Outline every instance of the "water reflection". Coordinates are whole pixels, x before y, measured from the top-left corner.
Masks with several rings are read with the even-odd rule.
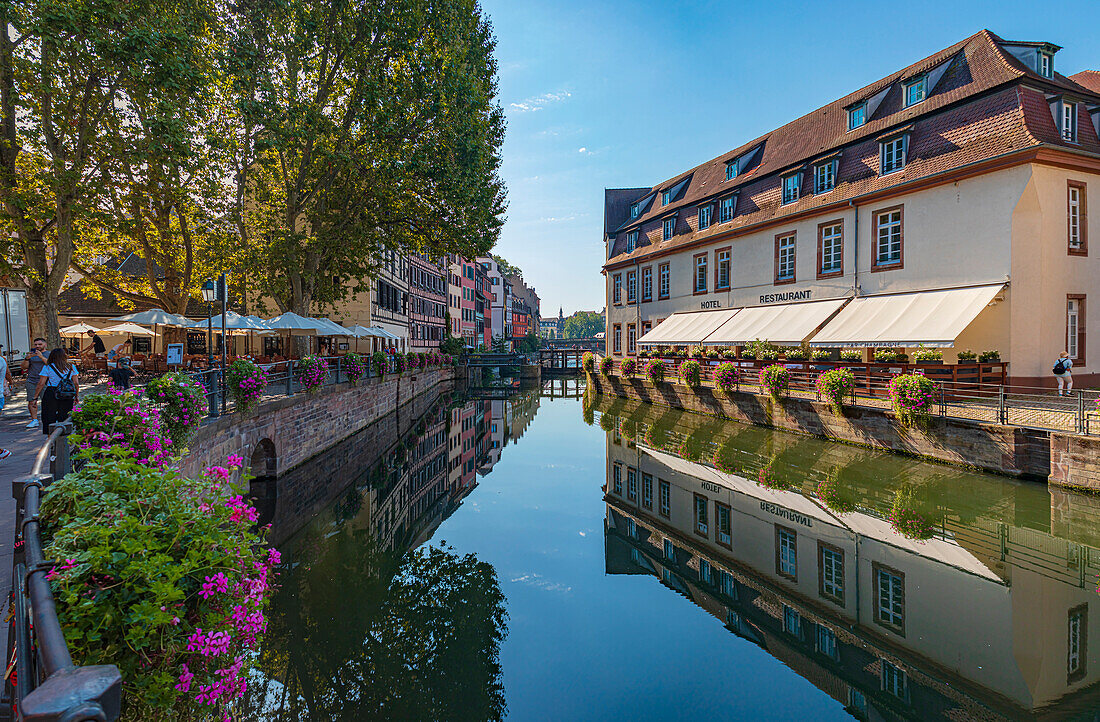
[[[538,389],[522,389],[501,397],[451,403],[448,395],[422,400],[348,439],[309,465],[281,479],[274,534],[282,536],[283,570],[269,613],[269,628],[244,718],[270,720],[493,720],[503,718],[506,707],[498,652],[507,632],[504,599],[495,569],[472,554],[459,554],[444,545],[421,546],[476,487],[478,476],[489,473],[508,445],[523,435],[538,409]]]
[[[649,575],[718,619],[727,630],[758,645],[861,719],[1093,719],[1100,700],[1100,659],[1088,636],[1094,628],[1100,551],[1094,547],[1097,506],[1092,500],[960,470],[617,400],[586,399],[586,421],[596,409],[607,438],[605,560],[607,574]]]

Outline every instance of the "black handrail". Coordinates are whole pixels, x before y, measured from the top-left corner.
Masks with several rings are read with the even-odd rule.
[[[118,719],[121,702],[121,674],[115,665],[74,666],[61,627],[47,575],[54,563],[44,559],[38,514],[42,490],[69,471],[68,436],[72,431],[71,421],[54,425],[46,442],[39,451],[30,475],[13,481],[13,495],[17,503],[12,586],[13,612],[8,633],[8,657],[10,661],[5,687],[2,713],[7,719],[31,722],[108,722]],[[48,462],[52,473],[44,473]]]

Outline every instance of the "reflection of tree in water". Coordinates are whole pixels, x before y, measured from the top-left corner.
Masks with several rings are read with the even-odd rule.
[[[506,709],[498,651],[507,631],[504,599],[494,568],[471,554],[460,556],[449,548],[425,547],[400,556],[379,549],[367,530],[346,528],[317,547],[307,543],[305,549],[314,560],[296,559],[299,565],[281,575],[282,584],[273,600],[259,670],[269,681],[251,686],[245,719],[281,720],[502,720]]]

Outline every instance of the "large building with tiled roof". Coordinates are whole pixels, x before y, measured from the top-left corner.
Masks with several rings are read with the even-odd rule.
[[[660,184],[605,192],[605,222],[608,352],[626,355],[653,344],[741,346],[757,338],[834,348],[943,346],[947,362],[960,350],[998,350],[1017,383],[1052,383],[1050,368],[1060,351],[1070,351],[1079,383],[1100,380],[1086,354],[1088,296],[1100,299],[1100,267],[1088,248],[1087,194],[1100,183],[1100,73],[1087,70],[1064,76],[1055,62],[1060,47],[1051,43],[1007,41],[986,30]]]

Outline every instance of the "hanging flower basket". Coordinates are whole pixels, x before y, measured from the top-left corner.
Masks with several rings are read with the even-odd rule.
[[[789,370],[783,364],[773,364],[762,369],[759,373],[759,380],[761,388],[767,392],[773,399],[778,400],[787,393],[789,388],[790,374]]]
[[[310,355],[302,358],[297,365],[298,380],[302,390],[308,393],[316,393],[326,381],[328,365],[326,360],[318,356]]]

